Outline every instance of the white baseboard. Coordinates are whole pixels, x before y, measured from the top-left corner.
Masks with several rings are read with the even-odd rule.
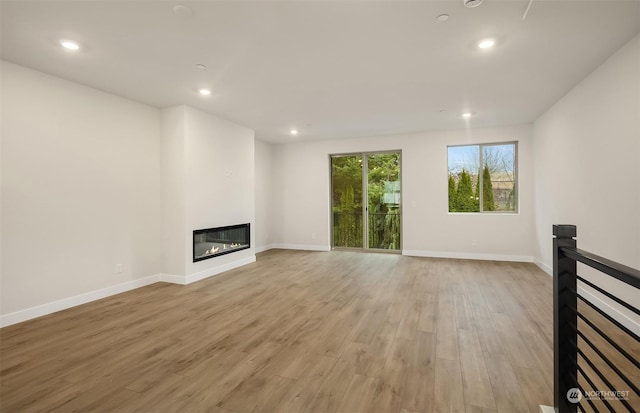
[[[498,261],[521,262],[533,262],[533,258],[529,256],[508,255],[476,253],[456,252],[435,251],[415,250],[403,250],[401,255],[418,257],[441,258],[461,259],[482,260]]]
[[[151,276],[126,282],[120,284],[89,292],[66,298],[49,303],[26,309],[0,316],[0,327],[4,327],[56,312],[121,293],[152,284],[159,281],[161,275],[157,274]]]
[[[172,284],[186,285],[186,280],[185,276],[176,275],[168,274],[161,273],[160,275],[159,273],[159,282],[174,283]]]
[[[553,269],[549,266],[537,258],[533,258],[533,260],[534,264],[540,268],[540,269],[546,273],[551,276],[553,275]]]
[[[543,405],[539,405],[539,413],[556,413],[556,411],[554,407]]]
[[[256,261],[255,255],[237,260],[231,262],[226,264],[210,268],[206,270],[193,274],[188,275],[185,277],[185,284],[189,284],[208,278],[233,269],[252,263]]]
[[[272,248],[277,249],[286,249],[297,250],[318,251],[322,251],[326,252],[332,249],[328,246],[314,245],[292,244],[272,244]]]
[[[93,291],[41,305],[0,316],[0,327],[4,327],[46,315],[114,295],[159,282],[164,282],[184,285],[189,284],[256,261],[255,255],[249,257],[231,262],[227,264],[205,270],[185,277],[176,275],[166,274],[158,274]]]
[[[257,247],[255,249],[255,253],[259,253],[267,251],[274,248],[273,244],[268,244],[263,246]]]

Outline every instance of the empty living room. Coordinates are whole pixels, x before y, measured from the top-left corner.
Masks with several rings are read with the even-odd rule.
[[[1,0],[0,9],[0,412],[430,413],[515,413],[640,412],[640,0],[163,1]]]

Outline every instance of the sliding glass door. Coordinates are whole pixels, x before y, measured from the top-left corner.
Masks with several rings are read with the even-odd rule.
[[[331,157],[332,183],[333,229],[333,247],[360,248],[364,247],[363,236],[363,179],[363,155],[341,155]]]
[[[357,248],[400,251],[401,247],[401,215],[400,152],[381,152],[373,153],[338,155],[331,156],[331,174],[332,190],[331,194],[333,241],[333,248]]]
[[[367,248],[393,250],[400,250],[400,204],[401,198],[400,175],[400,152],[380,153],[366,155],[366,171],[367,205],[366,209],[367,215]]]

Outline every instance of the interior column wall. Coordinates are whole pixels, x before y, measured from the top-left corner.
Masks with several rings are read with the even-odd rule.
[[[273,175],[273,145],[256,139],[255,142],[255,212],[256,226],[255,230],[256,240],[256,253],[270,248],[272,243],[272,234],[273,230],[272,225],[272,214],[276,207],[274,204],[276,200],[273,196],[273,192],[276,185]]]
[[[184,253],[187,241],[183,235],[186,224],[185,199],[185,153],[186,123],[185,106],[178,106],[161,110],[161,140],[162,206],[163,216],[162,229],[163,233],[162,268],[163,273],[181,276],[185,276],[187,258]]]
[[[255,261],[255,174],[254,131],[226,120],[190,107],[185,107],[185,176],[184,180],[185,224],[183,236],[186,240],[184,253],[186,258],[185,273],[189,276],[203,277],[231,263]],[[193,230],[219,227],[246,223],[251,224],[251,248],[193,263]]]

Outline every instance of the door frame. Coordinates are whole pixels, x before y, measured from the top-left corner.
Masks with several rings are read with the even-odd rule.
[[[402,254],[403,242],[403,209],[404,205],[403,194],[402,161],[402,149],[388,150],[338,153],[331,153],[328,155],[329,167],[329,195],[330,229],[330,246],[331,250],[353,251],[383,253],[398,254]],[[398,153],[399,157],[399,168],[398,175],[400,182],[400,204],[399,211],[400,231],[399,248],[396,250],[373,248],[368,247],[369,230],[368,201],[368,155],[385,154],[391,153]],[[354,156],[357,155],[362,156],[362,193],[363,201],[362,205],[363,221],[363,235],[363,248],[351,247],[336,247],[334,244],[334,225],[333,202],[333,184],[332,161],[332,157],[349,156]]]

